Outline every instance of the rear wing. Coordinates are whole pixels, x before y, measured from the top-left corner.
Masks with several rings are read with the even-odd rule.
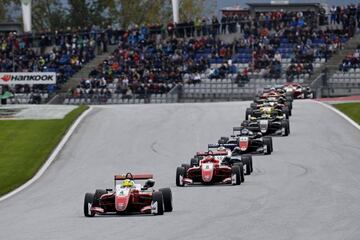
[[[222,152],[214,151],[216,152],[210,151],[206,152],[198,152],[197,151],[196,156],[212,156],[227,155],[227,153],[226,152]],[[208,144],[208,149],[213,148],[217,148],[218,147],[214,145],[218,145],[218,144]],[[215,146],[213,147],[212,145],[213,145]]]
[[[233,132],[240,132],[241,131],[243,127],[233,127]]]
[[[138,180],[142,180],[153,179],[153,174],[124,174],[120,175],[115,175],[114,178],[116,180],[122,180],[129,179]]]
[[[208,144],[208,148],[214,148],[223,147],[231,149],[238,146],[236,145],[238,144],[229,143],[225,143],[227,144]],[[225,155],[227,155],[227,153],[222,154]],[[215,154],[218,155],[222,155],[220,154]]]

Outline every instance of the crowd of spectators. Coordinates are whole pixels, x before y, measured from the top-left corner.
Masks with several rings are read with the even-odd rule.
[[[357,48],[353,54],[350,54],[344,59],[343,60],[339,67],[339,70],[343,72],[347,72],[351,69],[359,69],[360,67],[360,43]]]
[[[52,33],[46,32],[36,35],[18,35],[15,33],[0,34],[0,72],[57,72],[57,85],[36,85],[32,86],[26,85],[15,85],[15,87],[9,90],[16,93],[47,92],[54,92],[73,75],[92,59],[96,56],[95,50],[100,38],[101,41],[104,34],[93,35],[89,32],[68,30],[68,31],[57,32]],[[103,49],[105,50],[106,45],[100,42]]]
[[[265,78],[280,78],[285,75],[289,81],[300,75],[314,73],[313,64],[316,59],[329,59],[355,32],[360,19],[360,4],[343,7],[331,7],[329,19],[323,10],[318,15],[310,11],[278,11],[257,13],[255,17],[232,14],[222,16],[220,20],[215,16],[211,17],[198,18],[177,24],[170,22],[166,25],[154,24],[140,27],[135,25],[128,29],[114,29],[110,26],[102,30],[95,27],[91,29],[69,29],[30,35],[17,36],[16,34],[0,35],[0,71],[56,71],[58,75],[58,83],[62,84],[98,53],[107,50],[109,44],[115,44],[119,46],[108,59],[91,71],[88,78],[81,81],[75,89],[68,90],[70,95],[77,96],[100,94],[109,97],[114,93],[122,93],[125,99],[137,95],[159,94],[168,92],[175,84],[187,82],[194,83],[200,82],[204,73],[210,78],[226,78],[227,74],[237,74],[236,81],[242,85],[250,80],[249,74],[256,73]],[[228,43],[219,40],[215,35],[239,32],[243,33],[240,38]],[[344,71],[358,64],[358,50],[351,58],[345,59],[341,67]],[[32,91],[28,86],[17,86],[16,91],[23,92]],[[238,69],[235,64],[244,62],[248,67]],[[283,67],[283,59],[291,59],[287,68]],[[212,63],[220,64],[220,67],[212,67]],[[327,24],[342,24],[335,27]]]

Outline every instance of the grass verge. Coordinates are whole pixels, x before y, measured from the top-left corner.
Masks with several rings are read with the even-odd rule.
[[[360,125],[360,102],[357,102],[353,103],[348,103],[334,104],[334,108],[335,107],[342,112],[348,116],[353,120]]]
[[[0,196],[5,194],[18,187],[30,179],[40,168],[60,141],[74,121],[89,107],[86,106],[80,106],[67,114],[63,119],[47,120],[4,120],[0,121]]]

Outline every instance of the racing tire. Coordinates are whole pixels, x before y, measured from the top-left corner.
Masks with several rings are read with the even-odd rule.
[[[170,188],[162,188],[158,190],[162,193],[163,196],[164,210],[166,212],[172,212],[173,208],[172,203],[172,193]]]
[[[90,207],[93,205],[94,195],[93,193],[86,193],[84,199],[84,209],[83,207],[84,212],[84,216],[87,217],[94,217],[96,213],[90,212]]]
[[[251,103],[250,106],[251,109],[257,109],[257,106],[259,106],[255,103]]]
[[[245,116],[245,120],[249,120],[249,117],[251,117],[253,113],[253,109],[249,108],[247,108],[246,111]]]
[[[241,176],[241,170],[239,166],[240,165],[235,165],[231,167],[231,178],[235,177],[235,180],[234,183],[232,179],[232,185],[240,185],[242,181]],[[239,164],[243,165],[240,163],[239,163]]]
[[[285,114],[286,119],[289,119],[289,113],[290,115],[289,110],[289,109],[290,108],[286,107],[283,109],[283,113]]]
[[[190,161],[190,167],[198,166],[199,164],[199,160],[196,158],[192,158]]]
[[[271,154],[272,150],[271,152],[271,141],[270,137],[264,137],[263,139],[264,147],[266,147],[266,151],[264,151],[264,154],[267,155]]]
[[[265,139],[268,139],[264,141],[268,141],[270,144],[270,151],[272,154],[273,150],[273,144],[272,137],[270,136],[267,136],[263,137],[263,141]]]
[[[244,166],[245,164],[246,166],[246,174],[244,175],[251,175],[252,169],[252,157],[253,156],[249,155],[245,154],[247,155],[243,155],[241,156],[241,160]]]
[[[107,193],[107,191],[102,189],[97,189],[95,192],[94,196],[93,205],[97,207],[101,206],[100,205],[100,199],[102,195]]]
[[[177,167],[176,174],[176,186],[182,187],[184,186],[184,182],[182,180],[185,176],[185,168],[183,167]]]
[[[188,176],[187,175],[187,172],[190,167],[190,165],[188,164],[181,164],[181,168],[182,166],[185,170],[185,176],[184,177]]]
[[[164,203],[163,196],[162,192],[158,191],[154,192],[153,192],[152,196],[152,200],[151,204],[152,212],[154,207],[155,209],[156,212],[152,213],[155,215],[163,215],[164,213]]]
[[[227,137],[222,137],[218,140],[218,144],[226,144],[228,142],[229,138]]]
[[[284,135],[282,136],[288,136],[290,132],[289,131],[290,127],[289,129],[289,121],[286,119],[285,119],[281,122],[282,128],[283,130],[284,128]]]
[[[237,163],[235,163],[234,166],[238,166],[240,168],[240,172],[241,182],[244,182],[245,180],[244,168],[243,163],[239,162]]]

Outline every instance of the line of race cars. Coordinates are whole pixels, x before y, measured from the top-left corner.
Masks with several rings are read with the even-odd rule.
[[[312,97],[309,89],[297,84],[288,84],[265,90],[257,95],[253,103],[246,110],[245,119],[239,126],[233,127],[233,134],[229,137],[220,137],[217,144],[208,144],[208,150],[196,153],[189,164],[183,164],[176,169],[176,186],[181,187],[194,184],[224,184],[239,185],[245,181],[245,175],[250,175],[253,171],[253,164],[252,155],[257,154],[269,155],[273,152],[272,136],[288,136],[290,132],[289,118],[292,114],[292,103],[294,98],[301,98]],[[85,193],[83,210],[86,217],[92,217],[96,215],[111,214],[147,214],[162,215],[173,210],[172,201],[172,193],[170,188],[153,189],[155,182],[152,174],[136,174],[129,173],[114,176],[114,189],[98,189],[93,193]],[[300,90],[304,92],[299,94]]]
[[[292,114],[292,103],[294,98],[314,97],[309,88],[296,84],[289,83],[284,85],[266,89],[255,97],[254,101],[246,110],[245,119],[239,126],[233,127],[233,134],[229,137],[220,137],[217,144],[208,144],[208,151],[204,152],[198,152],[191,158],[190,163],[182,164],[176,170],[176,185],[180,187],[193,184],[217,184],[221,183],[226,184],[239,185],[245,181],[245,175],[250,175],[253,170],[253,164],[252,155],[257,154],[262,154],[267,155],[273,153],[273,145],[272,136],[288,136],[290,133],[290,124],[289,119]]]

